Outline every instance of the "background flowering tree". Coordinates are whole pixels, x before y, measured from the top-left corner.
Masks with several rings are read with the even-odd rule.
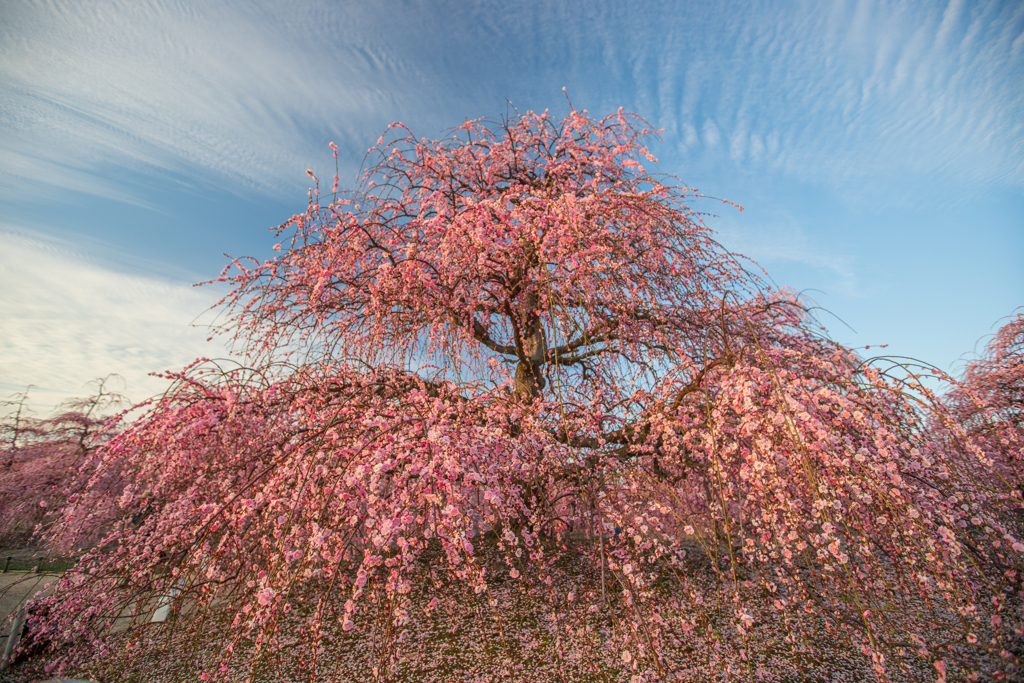
[[[337,175],[328,202],[313,188],[308,209],[279,228],[281,256],[269,261],[234,261],[219,279],[232,282],[226,331],[247,355],[248,367],[225,367],[203,359],[175,376],[175,386],[94,456],[95,472],[54,529],[52,542],[69,547],[100,518],[121,521],[36,610],[33,646],[63,653],[56,667],[131,667],[140,652],[201,642],[208,655],[182,670],[213,679],[304,677],[328,670],[343,678],[420,680],[434,672],[436,643],[460,629],[460,615],[470,614],[494,648],[480,655],[491,675],[589,680],[658,680],[740,675],[792,679],[830,662],[836,633],[861,659],[843,665],[883,678],[1013,670],[1021,551],[1014,519],[1020,492],[976,483],[970,475],[988,463],[972,432],[825,337],[793,293],[770,290],[721,247],[688,203],[697,196],[647,172],[646,123],[623,111],[599,121],[573,110],[563,121],[532,112],[503,122],[469,121],[438,142],[418,139],[397,123],[378,142],[356,192],[339,194]],[[148,620],[154,607],[172,598],[177,628],[111,636],[112,624]],[[941,413],[949,427],[937,434],[927,420]],[[131,478],[122,489],[99,484],[114,477]]]
[[[1006,322],[988,343],[982,355],[976,359],[968,362],[959,385],[946,396],[945,402],[959,423],[974,436],[976,441],[986,454],[996,464],[995,474],[1009,482],[1019,490],[1023,488],[1021,460],[1024,455],[1024,314],[1016,313]]]
[[[89,454],[111,436],[105,424],[109,411],[122,403],[122,396],[109,390],[109,378],[95,382],[97,391],[93,396],[65,402],[47,419],[33,417],[26,405],[28,392],[17,394],[4,404],[7,413],[0,423],[0,547],[19,548],[31,543],[44,522],[52,521],[54,511],[63,508],[69,489],[90,464]]]

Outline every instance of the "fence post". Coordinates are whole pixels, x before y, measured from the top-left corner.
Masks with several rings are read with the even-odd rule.
[[[6,560],[3,569],[2,573],[7,573],[8,571],[9,565],[12,559],[12,557],[7,555]]]
[[[0,658],[0,671],[6,670],[10,664],[10,657],[19,640],[26,620],[25,611],[25,605],[23,602],[19,607],[18,611],[11,625],[11,630],[4,648],[2,658]]]

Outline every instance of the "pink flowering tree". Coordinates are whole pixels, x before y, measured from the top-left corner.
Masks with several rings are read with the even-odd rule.
[[[708,671],[750,676],[782,671],[800,677],[838,641],[859,659],[848,665],[881,678],[925,671],[941,679],[1014,668],[1021,543],[1007,513],[1019,506],[1019,492],[977,485],[969,475],[986,457],[966,429],[934,437],[927,422],[936,409],[825,337],[794,294],[769,289],[718,243],[691,204],[701,196],[648,173],[647,124],[623,111],[599,121],[573,110],[563,121],[531,112],[502,122],[469,121],[438,141],[421,140],[396,123],[372,150],[356,191],[311,189],[308,209],[278,228],[280,256],[267,262],[235,260],[219,279],[233,283],[224,330],[247,356],[249,366],[227,367],[204,359],[174,376],[175,386],[94,455],[95,469],[52,533],[55,542],[72,545],[101,518],[121,521],[36,610],[33,645],[59,654],[58,669],[121,666],[156,643],[199,644],[209,655],[186,670],[207,680],[285,678],[290,661],[308,678],[323,670],[344,679],[419,680],[429,676],[431,643],[458,630],[458,614],[472,613],[494,645],[492,673],[525,661],[524,681],[552,675],[574,680],[706,680]],[[156,606],[171,602],[175,629],[136,629],[112,636],[115,624],[148,621]]]
[[[1017,313],[1010,318],[989,341],[982,355],[967,363],[961,381],[944,399],[959,424],[971,433],[988,458],[996,465],[992,473],[1024,492],[1024,469],[1021,462],[1024,457],[1024,313]]]
[[[28,392],[17,394],[2,406],[7,409],[0,426],[0,545],[13,549],[31,543],[47,523],[52,522],[66,501],[68,490],[84,471],[90,454],[111,436],[105,423],[109,410],[123,402],[121,396],[109,389],[108,379],[95,381],[97,391],[93,396],[69,401],[61,405],[53,415],[45,419],[35,418],[26,405]]]

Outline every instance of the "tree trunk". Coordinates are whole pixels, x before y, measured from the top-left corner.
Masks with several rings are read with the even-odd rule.
[[[546,383],[541,370],[546,358],[547,350],[545,334],[539,318],[534,312],[536,305],[536,296],[528,295],[523,303],[524,313],[523,317],[527,322],[522,339],[522,346],[525,358],[521,357],[520,362],[517,367],[515,378],[515,394],[528,402],[539,396]]]

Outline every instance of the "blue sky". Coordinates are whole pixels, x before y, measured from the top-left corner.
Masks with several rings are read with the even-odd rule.
[[[565,114],[564,85],[575,106],[600,116],[623,106],[663,129],[658,169],[703,192],[744,205],[744,213],[715,202],[704,205],[723,244],[756,260],[777,283],[805,291],[835,316],[822,315],[833,337],[850,345],[915,357],[948,369],[1024,301],[1024,8],[1020,2],[603,2],[246,2],[5,0],[0,18],[0,393],[7,395],[33,383],[34,403],[42,413],[95,377],[119,372],[132,399],[144,399],[164,386],[146,373],[180,367],[196,356],[222,356],[224,348],[190,323],[207,321],[218,292],[189,285],[218,274],[224,254],[265,256],[273,240],[268,230],[304,208],[308,167],[329,178],[334,166],[327,142],[341,146],[342,184],[352,185],[363,154],[390,122],[400,121],[431,138],[468,117],[501,117],[509,106]]]

